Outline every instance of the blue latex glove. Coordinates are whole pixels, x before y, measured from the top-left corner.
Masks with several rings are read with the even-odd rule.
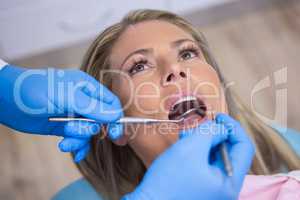
[[[167,200],[183,200],[181,199],[196,200],[202,199],[211,200],[229,200],[237,198],[241,188],[244,178],[250,167],[254,154],[254,147],[246,133],[239,123],[227,115],[219,113],[216,118],[216,123],[210,120],[193,129],[187,130],[180,133],[180,139],[157,158],[148,169],[142,181],[133,192],[123,197],[123,200],[158,200],[162,199]],[[225,171],[218,147],[223,141],[227,142],[229,154],[233,168],[233,177],[228,177]]]
[[[89,146],[90,138],[99,132],[101,124],[109,122],[113,122],[123,116],[122,108],[119,99],[110,91],[89,75],[79,70],[60,70],[51,68],[45,69],[27,69],[9,65],[0,71],[0,123],[19,131],[35,134],[52,135],[61,136],[65,138],[60,142],[59,147],[62,151],[75,153],[75,161],[77,162],[83,159],[89,150]],[[83,122],[49,122],[47,118],[57,116],[68,116],[66,115],[81,116],[95,120],[99,123]],[[122,135],[122,125],[114,125],[113,129],[109,129],[109,135],[111,139],[116,139]]]

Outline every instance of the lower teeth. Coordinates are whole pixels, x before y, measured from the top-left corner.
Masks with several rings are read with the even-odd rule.
[[[187,118],[193,114],[196,114],[202,117],[202,119],[205,115],[204,111],[200,109],[196,109],[196,110],[189,113],[190,114],[185,114],[191,110],[191,109],[187,111],[181,115],[175,118],[179,119],[183,118]]]

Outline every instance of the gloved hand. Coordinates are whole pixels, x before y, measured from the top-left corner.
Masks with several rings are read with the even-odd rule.
[[[180,139],[157,158],[148,169],[142,181],[133,192],[123,197],[122,200],[158,200],[162,199],[167,200],[183,200],[181,199],[196,200],[202,199],[211,200],[229,200],[237,198],[241,188],[244,178],[250,167],[254,154],[254,147],[246,133],[239,123],[227,115],[219,113],[216,118],[216,123],[209,120],[205,122],[196,128],[183,131],[180,134]],[[229,177],[224,170],[224,166],[218,148],[220,144],[226,140],[229,155],[233,168],[233,176]]]
[[[59,147],[63,152],[75,152],[75,161],[77,162],[84,158],[89,150],[89,142],[91,137],[99,132],[101,124],[109,122],[114,122],[123,116],[122,108],[119,99],[114,94],[89,75],[79,70],[62,70],[50,68],[46,69],[27,69],[10,65],[0,71],[0,123],[19,131],[36,134],[63,136],[65,138],[60,142]],[[71,115],[76,117],[80,116],[96,120],[99,123],[83,122],[76,121],[68,122],[49,122],[48,117],[61,117]],[[108,134],[112,140],[120,137],[122,133],[122,125],[114,125],[113,129],[109,129]]]

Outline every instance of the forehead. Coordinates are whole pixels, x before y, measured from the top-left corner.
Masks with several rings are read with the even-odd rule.
[[[180,39],[194,39],[191,35],[179,27],[175,25],[165,21],[151,20],[153,21],[148,21],[139,23],[134,25],[131,25],[127,28],[114,45],[111,52],[111,59],[110,59],[112,66],[118,66],[127,55],[133,51],[143,48],[155,48],[162,45],[169,45],[173,41]]]

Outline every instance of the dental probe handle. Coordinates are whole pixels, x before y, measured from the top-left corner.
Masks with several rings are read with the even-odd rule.
[[[67,117],[51,117],[47,119],[51,122],[61,122],[76,121],[82,121],[89,122],[93,122],[95,123],[96,121],[92,119],[84,118]]]
[[[227,173],[227,175],[231,177],[233,174],[233,170],[232,165],[230,161],[226,144],[226,142],[223,142],[220,146],[220,148],[222,159],[224,163],[225,169]],[[214,122],[215,118],[214,113],[212,113],[212,119]]]
[[[183,120],[179,119],[181,120],[176,120],[160,119],[145,118],[133,117],[122,117],[124,118],[120,118],[117,122],[116,120],[116,123],[144,123],[148,124],[155,123],[177,123]]]
[[[227,147],[224,141],[221,145],[221,153],[222,157],[225,167],[225,169],[227,173],[227,175],[231,177],[232,175],[233,177],[233,170],[232,165],[229,158]]]
[[[115,122],[113,123],[123,123],[121,124],[130,123],[143,123],[147,124],[156,123],[177,123],[183,120],[173,120],[155,119],[147,118],[129,117],[123,117],[121,118]],[[81,121],[92,122],[96,123],[98,122],[92,119],[76,117],[52,117],[48,119],[48,120],[52,122],[59,122],[76,121]]]

